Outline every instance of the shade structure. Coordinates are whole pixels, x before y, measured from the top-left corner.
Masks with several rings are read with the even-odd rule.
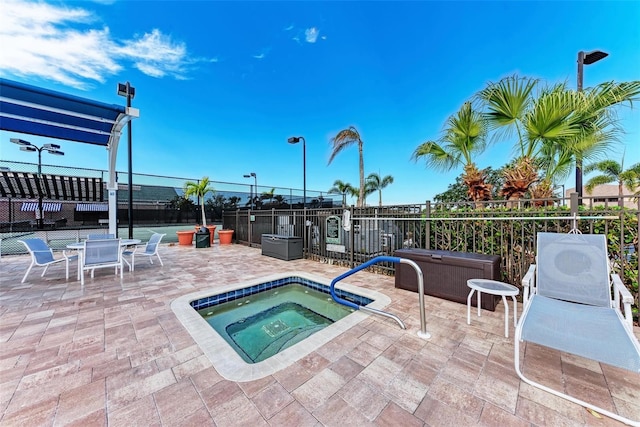
[[[108,152],[109,174],[107,186],[109,193],[109,232],[116,234],[117,187],[115,170],[117,151],[122,129],[134,118],[139,117],[139,111],[134,108],[105,103],[0,78],[0,130],[105,146]]]
[[[0,106],[1,128],[8,131],[107,146],[109,142],[117,122],[123,120],[121,116],[126,115],[126,107],[112,104],[108,104],[57,92],[5,79],[0,79]]]
[[[40,197],[57,200],[88,201],[104,201],[104,190],[103,182],[101,178],[67,176],[57,175],[43,174],[39,177],[37,174],[21,172],[4,171],[0,173],[0,197],[10,197],[28,199],[34,199]]]

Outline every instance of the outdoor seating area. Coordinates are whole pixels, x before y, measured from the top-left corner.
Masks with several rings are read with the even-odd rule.
[[[205,251],[174,244],[158,244],[155,250],[162,266],[140,263],[124,276],[98,273],[82,287],[75,281],[66,281],[64,264],[51,265],[44,277],[32,275],[20,283],[31,257],[27,254],[1,257],[0,293],[1,303],[0,389],[1,425],[224,425],[343,425],[347,419],[352,425],[405,426],[468,425],[624,425],[618,421],[587,411],[584,407],[521,381],[514,367],[514,348],[518,349],[520,369],[537,381],[564,389],[627,419],[640,420],[640,373],[563,352],[525,339],[515,348],[514,333],[505,338],[505,307],[502,300],[467,325],[467,305],[425,294],[426,322],[431,338],[426,341],[415,334],[421,327],[417,293],[395,287],[392,276],[363,271],[344,280],[350,284],[383,293],[392,300],[385,310],[398,316],[408,327],[404,331],[388,318],[372,315],[281,371],[251,382],[235,382],[223,378],[171,310],[171,302],[183,295],[221,287],[276,273],[302,271],[331,279],[346,272],[349,268],[302,259],[284,260],[262,256],[260,248],[237,245],[216,245]],[[640,335],[640,327],[630,329],[637,339]]]

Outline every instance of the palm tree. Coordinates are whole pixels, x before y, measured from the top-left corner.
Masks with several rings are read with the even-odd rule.
[[[346,195],[352,191],[353,186],[338,179],[334,181],[333,185],[328,191],[329,194],[342,194],[342,206],[345,207],[346,205]]]
[[[504,168],[505,180],[501,193],[508,199],[518,199],[522,197],[536,180],[538,176],[532,152],[535,148],[525,136],[526,125],[525,120],[533,102],[532,92],[538,82],[533,79],[511,76],[503,79],[496,83],[491,83],[476,95],[485,105],[488,111],[483,114],[488,123],[489,129],[497,131],[493,138],[510,137],[515,130],[517,137],[517,144],[518,156],[512,166]]]
[[[640,163],[635,164],[628,169],[624,171],[624,156],[621,163],[611,160],[606,160],[585,166],[584,173],[587,174],[597,170],[603,174],[592,177],[586,184],[585,189],[590,195],[596,186],[616,182],[618,185],[618,191],[619,199],[618,203],[621,208],[624,206],[623,193],[624,186],[633,193],[639,185],[640,181]]]
[[[378,190],[379,198],[379,206],[382,207],[382,189],[389,185],[393,183],[394,179],[392,176],[388,175],[381,179],[380,174],[372,173],[367,177],[365,194],[366,193],[370,194]]]
[[[269,204],[273,200],[275,191],[275,188],[273,188],[269,191],[263,191],[260,197],[261,200],[268,200]]]
[[[465,102],[459,111],[448,118],[442,137],[437,141],[427,141],[418,146],[411,157],[416,161],[422,158],[426,160],[427,166],[431,166],[438,170],[448,171],[458,166],[463,166],[464,171],[462,175],[463,182],[467,188],[467,194],[473,201],[489,200],[491,193],[491,185],[486,183],[486,177],[484,171],[479,170],[473,160],[474,156],[483,152],[486,147],[486,122],[480,114],[473,109],[470,102]]]
[[[552,187],[548,185],[557,178],[566,177],[571,170],[571,165],[584,159],[594,158],[608,151],[620,132],[612,107],[625,102],[631,103],[640,92],[640,82],[618,83],[608,82],[582,92],[570,91],[564,83],[541,89],[538,96],[534,98],[533,91],[537,84],[536,80],[512,76],[490,85],[476,96],[484,102],[488,112],[484,115],[493,130],[517,131],[517,143],[518,157],[512,167],[505,170],[505,184],[501,194],[510,199],[521,198],[538,179],[538,171],[544,171],[544,179],[531,192],[537,195],[550,192]],[[493,136],[502,136],[501,131]]]
[[[363,206],[364,200],[365,182],[364,175],[363,142],[359,133],[354,126],[351,126],[347,129],[343,129],[334,137],[331,140],[333,147],[328,163],[329,165],[333,160],[344,148],[357,143],[359,154],[359,178],[360,184],[358,197],[356,205],[359,207]]]
[[[207,193],[211,192],[215,193],[215,189],[211,186],[209,178],[205,176],[198,182],[191,181],[187,181],[184,186],[184,194],[185,198],[192,196],[196,196],[200,201],[201,208],[202,212],[202,225],[206,227],[205,203],[204,198]]]

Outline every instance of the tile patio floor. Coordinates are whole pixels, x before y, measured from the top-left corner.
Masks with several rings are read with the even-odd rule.
[[[165,267],[138,262],[133,273],[126,272],[122,281],[107,270],[97,271],[95,279],[88,279],[83,289],[76,280],[64,281],[64,265],[56,265],[41,279],[38,268],[23,285],[19,283],[30,259],[26,256],[3,256],[0,261],[0,426],[132,426],[136,425],[289,426],[454,426],[477,425],[500,426],[619,426],[615,420],[597,418],[582,408],[520,382],[513,368],[513,328],[508,339],[504,337],[503,304],[494,312],[483,311],[481,319],[474,316],[467,326],[465,305],[426,296],[428,342],[417,337],[419,322],[418,299],[415,293],[394,289],[394,278],[362,271],[344,281],[353,285],[367,287],[388,295],[393,301],[387,309],[404,319],[408,329],[404,332],[391,320],[373,315],[284,370],[253,382],[237,383],[222,378],[173,313],[169,304],[180,295],[240,282],[273,273],[300,270],[331,279],[347,269],[311,261],[283,261],[261,256],[261,250],[238,245],[222,246],[205,249],[163,245],[160,250]],[[536,378],[550,385],[563,386],[577,395],[635,419],[640,419],[640,375],[529,345],[525,370],[537,369]]]

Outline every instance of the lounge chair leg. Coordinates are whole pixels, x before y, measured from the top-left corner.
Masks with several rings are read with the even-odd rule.
[[[639,427],[640,425],[640,421],[634,421],[591,404],[576,398],[550,388],[527,378],[523,374],[520,369],[520,354],[519,347],[520,337],[516,332],[514,342],[514,358],[515,370],[522,381],[532,386],[579,405],[616,420],[628,425]]]
[[[21,282],[22,283],[24,283],[34,264],[33,261],[32,261],[27,270]]]

